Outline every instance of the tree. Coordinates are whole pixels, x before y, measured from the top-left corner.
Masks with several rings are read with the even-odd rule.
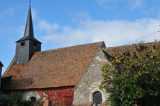
[[[121,51],[116,55],[112,57],[109,58],[109,59],[111,63],[105,63],[102,68],[103,75],[102,73],[102,75],[104,79],[101,84],[101,88],[105,87],[110,94],[109,97],[108,101],[114,106],[131,106],[136,104],[140,106],[158,106],[160,103],[160,46],[159,42],[155,42],[149,45],[140,43],[141,44],[134,45],[134,48],[130,50],[129,48],[127,52],[121,52]]]

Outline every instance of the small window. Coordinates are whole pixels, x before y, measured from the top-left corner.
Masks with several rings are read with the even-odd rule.
[[[101,104],[102,102],[102,95],[100,91],[97,91],[93,93],[93,103],[97,104]]]
[[[20,45],[23,46],[25,45],[25,42],[21,42]]]
[[[30,97],[30,101],[34,103],[36,102],[36,97]]]

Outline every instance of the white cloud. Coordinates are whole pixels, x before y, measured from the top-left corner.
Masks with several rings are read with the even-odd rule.
[[[51,24],[49,23],[45,20],[41,20],[37,23],[39,24],[39,29],[42,31],[44,31],[48,33],[52,33],[58,29],[59,27],[59,25],[57,24]]]
[[[151,35],[147,35],[157,31],[158,31],[158,25],[160,22],[160,20],[152,19],[138,19],[140,20],[132,21],[134,22],[122,20],[108,21],[101,21],[95,20],[97,21],[91,20],[81,21],[79,24],[79,26],[75,28],[69,26],[65,26],[61,27],[61,32],[55,32],[48,34],[46,34],[43,38],[44,41],[47,42],[52,43],[52,42],[56,43],[57,42],[61,42],[61,45],[66,46],[89,42],[104,41],[105,41],[106,45],[109,46],[116,46],[133,43],[137,43],[139,41],[152,41],[156,39],[158,39],[159,33],[155,33]]]

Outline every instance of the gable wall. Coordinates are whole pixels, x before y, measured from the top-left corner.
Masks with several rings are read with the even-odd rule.
[[[105,103],[106,99],[108,96],[108,95],[105,90],[100,90],[99,87],[100,84],[103,79],[101,73],[102,75],[101,69],[102,65],[106,62],[108,62],[108,61],[105,56],[105,55],[102,50],[99,50],[91,63],[88,68],[82,79],[80,81],[76,86],[74,89],[74,101],[73,103],[74,105],[79,104],[92,104],[93,95],[94,92],[99,91],[102,93],[102,99],[103,101],[101,102]]]

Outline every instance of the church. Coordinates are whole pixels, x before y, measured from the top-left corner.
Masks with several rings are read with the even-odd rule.
[[[80,105],[84,106],[85,105],[89,105],[93,104],[98,101],[98,104],[104,104],[108,96],[105,90],[100,90],[99,86],[102,80],[101,72],[101,68],[104,63],[107,62],[107,59],[103,49],[107,48],[105,47],[105,42],[99,42],[62,48],[54,49],[56,50],[41,51],[41,42],[35,38],[31,10],[31,5],[29,8],[26,25],[24,33],[24,36],[20,39],[16,41],[16,49],[15,55],[12,60],[2,77],[2,91],[6,93],[14,92],[18,92],[22,93],[24,100],[32,101],[39,104],[46,106],[50,105],[55,106],[63,106]]]
[[[101,69],[104,63],[109,63],[109,58],[110,56],[114,57],[119,51],[123,52],[134,49],[135,45],[129,45],[125,46],[117,47],[106,48],[104,41],[100,42],[91,43],[89,44],[77,45],[69,47],[54,49],[53,50],[41,51],[41,44],[42,44],[39,40],[35,38],[33,24],[32,19],[31,6],[29,6],[28,16],[24,33],[24,36],[20,39],[16,41],[16,49],[15,55],[12,60],[2,77],[2,85],[1,89],[4,93],[17,92],[22,94],[24,100],[31,101],[44,106],[91,106],[97,104],[103,106],[105,103],[109,95],[105,89],[100,89],[100,86],[102,79],[103,81]],[[2,69],[3,65],[0,61],[0,73]],[[147,43],[144,45],[150,46],[154,45],[151,43]]]

